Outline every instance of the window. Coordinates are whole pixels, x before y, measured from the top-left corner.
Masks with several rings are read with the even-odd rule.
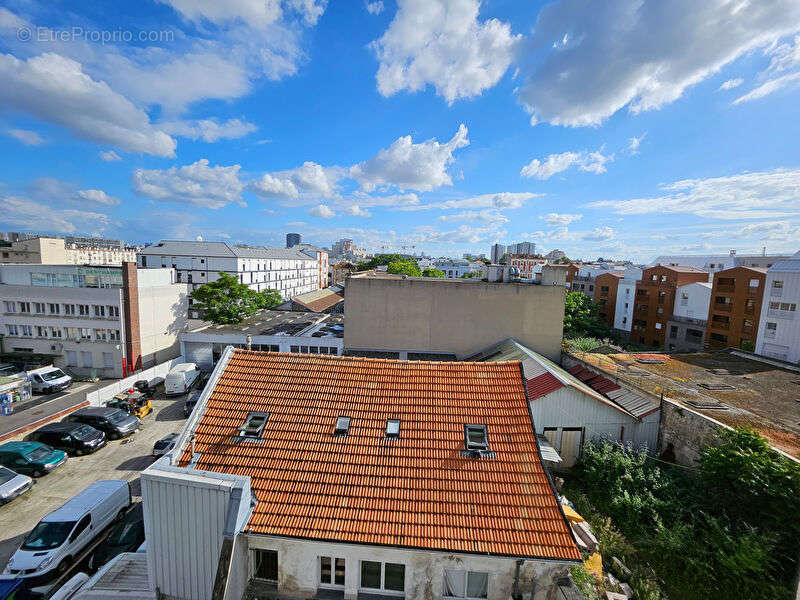
[[[94,308],[94,316],[100,318],[106,317],[105,316],[105,307],[101,305],[95,305]]]
[[[773,289],[782,289],[783,287],[783,281],[773,281]]]
[[[106,341],[107,338],[106,333],[107,330],[103,329],[95,329],[94,332],[95,340],[100,341]]]
[[[253,550],[253,578],[258,579],[275,582],[278,580],[278,552],[270,550]]]
[[[77,340],[79,335],[78,333],[78,329],[74,327],[66,327],[65,330],[65,335],[67,339],[73,340]]]
[[[91,336],[91,330],[88,328],[79,328],[79,334],[80,340],[90,341],[92,339]]]
[[[259,438],[268,420],[269,416],[269,412],[250,412],[242,425],[238,429],[238,436],[248,438]]]
[[[78,305],[79,313],[80,316],[88,316],[90,315],[89,306],[90,305]]]
[[[465,446],[467,450],[474,451],[484,450],[488,449],[488,437],[486,425],[482,424],[464,424]]]
[[[6,325],[7,332],[9,336],[17,336],[18,334],[18,329],[17,325],[12,325],[8,324],[10,325]]]
[[[662,324],[660,323],[655,323],[655,329],[658,330],[662,329]]]
[[[60,314],[60,305],[56,303],[49,303],[48,307],[49,309],[49,313],[52,314],[56,315]]]
[[[119,341],[120,339],[120,331],[118,330],[113,330],[109,329],[108,332],[108,337],[109,341]]]
[[[32,326],[28,325],[23,325],[21,326],[22,330],[22,335],[26,337],[32,337],[33,335],[33,330]]]
[[[670,338],[676,338],[678,333],[678,326],[674,326],[674,325],[670,327]]]
[[[34,303],[34,310],[36,314],[44,314],[45,312],[45,303],[35,302]]]
[[[37,325],[36,330],[37,337],[45,338],[49,336],[48,335],[47,327],[43,326],[38,326]]]
[[[104,368],[109,369],[113,369],[114,367],[114,357],[112,353],[108,353],[104,352],[103,354]]]
[[[63,306],[64,310],[64,314],[68,316],[74,316],[76,313],[76,308],[74,304],[64,304]]]
[[[399,438],[400,428],[400,419],[388,419],[386,426],[386,438]]]
[[[81,359],[81,365],[86,368],[90,368],[93,367],[93,362],[92,353],[90,352],[80,351]]]
[[[15,313],[16,311],[16,303],[12,301],[5,301],[4,304],[5,308],[5,312],[10,313]]]
[[[453,598],[475,598],[479,599],[488,597],[488,573],[459,570],[444,570],[444,577],[443,596]]]
[[[383,563],[375,561],[361,561],[361,576],[360,587],[372,590],[381,590],[387,592],[396,592],[400,593],[404,592],[405,585],[405,565],[394,563]]]
[[[347,416],[339,416],[337,419],[334,432],[334,436],[345,436],[348,434],[351,420],[351,418]]]
[[[29,313],[31,312],[30,303],[28,302],[19,302],[19,312],[24,313]]]
[[[749,283],[750,288],[755,288],[759,287],[760,283],[758,279],[751,279]]]
[[[109,305],[106,307],[107,311],[108,317],[113,318],[118,318],[120,315],[118,306]]]
[[[66,361],[68,367],[78,367],[78,361],[77,352],[69,350],[66,353]]]
[[[75,528],[72,532],[69,537],[69,541],[71,542],[75,541],[80,534],[90,525],[91,521],[91,515],[86,515],[79,521]]]
[[[345,586],[345,559],[326,556],[320,556],[320,584],[334,586]]]
[[[59,327],[50,327],[50,336],[53,338],[62,338],[63,333],[61,328]]]

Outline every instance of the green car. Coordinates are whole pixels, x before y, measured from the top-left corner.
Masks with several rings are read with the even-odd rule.
[[[40,477],[67,462],[67,454],[60,450],[56,450],[49,446],[38,442],[30,442],[21,441],[17,442],[10,442],[0,445],[0,464],[9,468],[18,473],[35,477]]]

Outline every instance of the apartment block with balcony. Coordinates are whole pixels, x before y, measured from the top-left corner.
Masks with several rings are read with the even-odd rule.
[[[619,273],[608,272],[598,275],[595,280],[594,300],[600,307],[599,315],[611,328],[615,327],[615,322],[617,303],[617,299],[619,284],[623,278],[623,274]]]
[[[678,286],[686,285],[691,283],[708,281],[708,272],[694,267],[674,266],[655,266],[643,270],[641,279],[637,283],[634,303],[633,320],[630,341],[655,348],[665,348],[667,336],[667,323],[673,314]]]
[[[695,282],[676,287],[675,302],[671,316],[667,322],[667,337],[665,346],[668,351],[689,352],[698,352],[704,349],[708,315],[711,296],[712,284],[707,282]]]
[[[733,347],[751,351],[755,350],[764,292],[767,269],[739,266],[714,273],[714,277],[708,316],[708,320],[705,343],[707,348],[715,350]]]
[[[188,286],[176,283],[173,269],[136,270],[135,263],[130,262],[120,267],[82,267],[70,265],[0,265],[0,352],[45,357],[56,365],[78,376],[118,378],[135,371],[177,356],[180,350],[178,335],[187,326]]]
[[[800,316],[798,316],[798,307],[800,303],[800,251],[789,259],[778,262],[767,270],[756,342],[756,353],[765,356],[795,363],[800,362]]]

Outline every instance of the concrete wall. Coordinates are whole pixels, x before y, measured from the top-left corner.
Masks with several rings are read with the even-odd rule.
[[[705,346],[706,328],[707,324],[705,320],[700,320],[676,317],[674,316],[666,322],[666,332],[665,349],[670,351],[685,352],[702,352]],[[692,335],[691,332],[699,332],[700,335]]]
[[[136,381],[144,379],[148,380],[157,377],[165,377],[173,366],[186,362],[182,356],[176,358],[146,369],[126,378],[118,380],[104,387],[86,394],[86,401],[92,406],[102,406],[115,395],[123,391],[131,388]]]
[[[463,280],[350,277],[347,281],[344,342],[345,349],[396,350],[454,353],[460,358],[509,337],[513,337],[523,344],[557,362],[560,358],[563,324],[565,292],[564,287],[514,283],[491,283]]]
[[[717,445],[718,441],[717,433],[727,427],[723,424],[684,406],[669,400],[665,399],[662,404],[660,426],[660,434],[659,453],[671,453],[678,464],[689,466],[695,466],[702,450],[707,447]]]
[[[278,583],[277,596],[284,598],[313,598],[319,586],[319,556],[326,556],[345,559],[345,576],[344,595],[346,600],[356,600],[360,587],[360,564],[362,560],[396,563],[405,565],[405,600],[434,600],[443,598],[444,569],[489,572],[488,600],[507,600],[512,597],[515,572],[515,559],[507,558],[352,544],[332,543],[263,536],[247,535],[249,571],[248,575],[252,574],[253,549],[270,549],[278,552]],[[542,600],[554,598],[556,580],[568,573],[568,565],[554,562],[525,561],[521,568],[519,592],[525,599]]]
[[[188,302],[189,286],[185,284],[172,284],[144,287],[140,284],[138,289],[139,321],[142,362],[143,366],[156,364],[180,354],[179,334],[188,327]],[[147,270],[139,270],[140,274]]]
[[[708,317],[711,294],[711,286],[706,283],[692,283],[677,287],[675,304],[673,310],[673,315],[680,317],[696,319],[705,321]]]

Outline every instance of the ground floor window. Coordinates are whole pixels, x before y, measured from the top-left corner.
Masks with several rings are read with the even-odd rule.
[[[394,563],[385,563],[374,561],[361,561],[361,578],[360,587],[365,589],[386,591],[404,593],[405,581],[405,565]]]
[[[450,598],[484,599],[488,597],[488,573],[482,572],[476,572],[461,570],[444,570],[444,585],[443,596]]]
[[[345,586],[345,559],[327,556],[320,556],[320,584],[326,585],[341,586]]]
[[[252,556],[253,578],[258,579],[277,582],[278,578],[278,555],[277,551],[267,550],[252,550]]]
[[[78,356],[76,351],[66,351],[66,360],[67,366],[72,367],[78,367]]]

